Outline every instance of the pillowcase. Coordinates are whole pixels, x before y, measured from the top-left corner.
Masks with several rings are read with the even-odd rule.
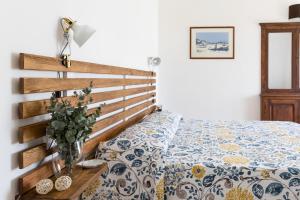
[[[157,131],[164,136],[167,140],[171,140],[174,136],[178,129],[180,121],[182,118],[183,117],[179,114],[172,112],[166,111],[162,111],[160,112],[156,112],[146,117],[140,124],[144,127],[151,128]]]
[[[165,111],[163,112],[154,113],[146,117],[143,121],[128,128],[115,138],[105,142],[101,142],[98,147],[98,151],[95,158],[107,161],[108,166],[108,170],[103,177],[104,184],[101,186],[105,189],[112,189],[112,181],[118,188],[118,192],[121,193],[128,194],[128,187],[118,186],[120,181],[121,185],[126,180],[126,184],[134,187],[138,183],[136,187],[142,187],[147,190],[150,195],[149,198],[154,200],[156,191],[155,187],[163,175],[164,171],[164,157],[170,141],[177,131],[181,116],[170,112]],[[130,195],[132,197],[139,196],[141,189],[136,189],[134,194]],[[120,180],[123,181],[121,184]]]
[[[103,152],[118,152],[123,153],[130,150],[135,147],[141,144],[151,147],[154,147],[163,151],[167,149],[170,141],[174,136],[178,128],[181,119],[182,119],[181,115],[167,111],[163,111],[154,113],[146,117],[143,121],[132,126],[128,128],[115,138],[111,140],[105,142],[101,142],[98,147],[98,152],[97,156],[99,159],[99,153],[102,154],[101,158],[108,156]]]

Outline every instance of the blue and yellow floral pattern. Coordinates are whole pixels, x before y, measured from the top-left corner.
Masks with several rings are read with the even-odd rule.
[[[299,149],[300,141],[300,125],[288,122],[233,121],[186,120],[181,123],[175,136],[169,144],[168,151],[164,159],[165,163],[165,199],[184,199],[241,200],[274,200],[280,199],[287,200],[296,200],[300,199],[300,154]]]
[[[180,122],[180,116],[169,112],[162,112],[153,114],[140,123],[129,128],[116,138],[107,142],[99,144],[99,149],[97,157],[108,161],[109,169],[98,182],[82,195],[83,200],[116,199],[126,200],[131,199],[165,199],[226,200],[275,200],[279,199],[288,200],[300,200],[300,125],[288,122],[233,121],[184,120]]]
[[[155,113],[149,116],[140,123],[131,127],[126,130],[116,138],[104,143],[100,143],[98,149],[97,158],[107,160],[109,169],[108,172],[101,177],[101,185],[96,189],[92,186],[82,194],[82,200],[100,200],[104,199],[129,200],[133,199],[150,200],[155,199],[160,200],[164,199],[164,163],[163,159],[164,153],[167,150],[168,144],[172,139],[177,131],[181,116],[173,113],[165,112]]]

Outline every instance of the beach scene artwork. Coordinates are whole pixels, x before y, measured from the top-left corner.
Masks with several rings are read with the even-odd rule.
[[[220,51],[227,52],[229,51],[229,33],[227,32],[197,32],[196,35],[196,40],[197,52],[199,52],[199,53],[207,51],[216,52]]]
[[[191,58],[232,58],[234,57],[234,29],[232,28],[194,28],[192,29],[191,30]]]

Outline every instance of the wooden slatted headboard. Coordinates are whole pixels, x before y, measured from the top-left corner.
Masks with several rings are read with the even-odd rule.
[[[94,152],[99,142],[108,140],[118,135],[121,131],[143,119],[147,115],[151,113],[155,110],[155,81],[155,73],[147,71],[118,67],[97,64],[77,61],[72,61],[72,68],[65,68],[61,63],[60,59],[42,56],[24,54],[20,54],[20,68],[24,70],[52,71],[65,72],[85,73],[115,75],[124,75],[119,78],[65,78],[61,79],[55,78],[20,78],[20,92],[24,94],[50,92],[57,91],[75,90],[87,87],[92,80],[95,88],[109,88],[103,92],[97,92],[92,94],[95,103],[116,99],[115,103],[108,103],[102,109],[102,115],[111,114],[107,117],[99,119],[93,127],[94,134],[106,128],[113,127],[87,141],[84,147],[84,153],[88,155]],[[44,178],[47,178],[53,175],[51,161],[43,164],[23,175],[19,180],[19,189],[21,195],[33,188],[38,181]],[[31,147],[19,153],[19,167],[22,169],[34,164],[42,161],[48,156],[56,152],[52,149],[47,151],[45,142],[36,146]],[[23,102],[19,103],[19,118],[24,119],[39,116],[47,113],[47,105],[49,105],[49,99],[39,100]],[[19,143],[27,143],[45,136],[45,129],[47,125],[47,121],[43,121],[23,126],[19,128]],[[74,105],[76,105],[76,100],[73,96],[62,97],[69,100]],[[116,86],[123,86],[123,89],[108,89]],[[128,76],[139,76],[139,78],[128,78]],[[140,86],[127,88],[126,86]],[[123,98],[123,100],[118,101],[118,98]]]

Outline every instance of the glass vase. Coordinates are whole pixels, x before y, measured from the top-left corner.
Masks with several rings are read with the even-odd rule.
[[[72,172],[74,167],[76,164],[84,159],[83,150],[83,142],[79,141],[77,141],[72,144],[69,144],[67,147],[61,148],[58,149],[59,155],[57,158],[58,159],[52,159],[52,165],[54,173],[57,177],[57,173],[61,175],[61,168],[59,160],[63,160],[66,168],[66,173],[67,175],[72,176]]]

